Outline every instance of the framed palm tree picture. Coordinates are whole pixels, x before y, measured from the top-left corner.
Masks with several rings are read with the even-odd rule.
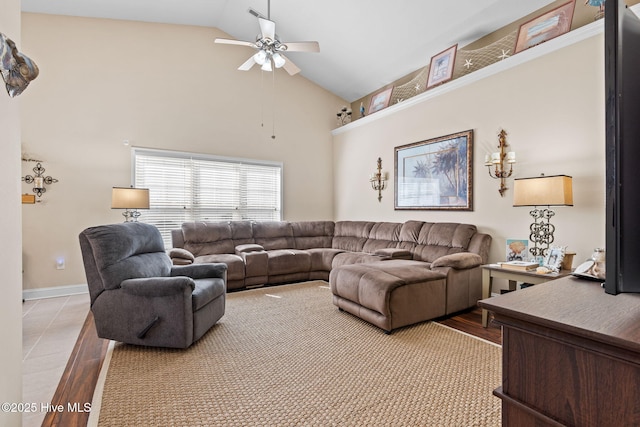
[[[453,134],[401,146],[395,148],[395,210],[409,209],[432,210],[473,210],[472,197],[473,129]]]

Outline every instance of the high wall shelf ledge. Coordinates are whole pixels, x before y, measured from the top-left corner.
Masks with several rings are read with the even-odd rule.
[[[479,70],[443,84],[406,100],[390,106],[373,114],[360,118],[331,131],[331,135],[335,136],[397,113],[405,109],[433,99],[455,90],[525,63],[592,37],[603,34],[604,30],[604,21],[600,19],[536,46],[485,67]],[[640,3],[630,7],[633,12],[640,16]]]

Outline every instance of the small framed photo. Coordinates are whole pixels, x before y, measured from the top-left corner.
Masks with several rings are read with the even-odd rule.
[[[545,257],[543,262],[543,266],[556,273],[560,271],[566,250],[566,246],[551,246],[548,251]]]
[[[447,81],[452,78],[457,48],[457,44],[432,57],[430,63],[429,74],[427,82],[427,89],[439,84]]]
[[[529,240],[525,239],[506,239],[506,261],[528,261],[528,246]]]
[[[515,53],[517,53],[544,42],[566,33],[570,30],[575,6],[575,0],[572,0],[536,18],[521,25],[519,29],[516,42]]]
[[[372,96],[370,102],[368,114],[371,114],[387,107],[389,104],[393,89],[393,86],[380,92]]]

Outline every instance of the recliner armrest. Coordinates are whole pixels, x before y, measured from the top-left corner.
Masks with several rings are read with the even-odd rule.
[[[412,256],[411,252],[405,249],[393,248],[381,248],[376,250],[374,254],[380,256],[391,259],[407,259],[411,260]]]
[[[192,278],[181,276],[179,277],[161,277],[143,278],[127,279],[122,282],[120,287],[125,293],[138,296],[151,297],[159,297],[179,294],[188,289],[191,293],[196,286]]]
[[[244,253],[247,253],[264,251],[264,247],[260,245],[256,244],[243,244],[235,247],[235,251],[236,255],[240,255]]]
[[[186,265],[190,264],[194,262],[195,256],[189,251],[183,248],[173,248],[168,252],[169,256],[172,260],[173,264],[182,265]]]
[[[457,269],[464,269],[473,268],[478,266],[482,264],[482,257],[478,254],[466,252],[459,253],[453,254],[443,256],[438,258],[431,263],[431,268],[438,267],[449,267]]]
[[[179,276],[186,276],[194,279],[209,278],[226,278],[227,265],[223,263],[196,263],[198,264],[182,265],[174,265],[171,269],[170,276],[174,277]]]

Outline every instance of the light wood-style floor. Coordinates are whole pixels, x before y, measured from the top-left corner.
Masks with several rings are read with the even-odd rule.
[[[22,422],[24,427],[33,427],[40,426],[47,412],[47,406],[51,401],[69,358],[72,353],[76,341],[89,311],[89,294],[24,301],[23,309],[23,403],[36,404],[30,408],[36,411],[23,412]]]
[[[51,403],[52,405],[83,404],[91,401],[109,341],[98,338],[96,333],[92,315],[89,311],[89,301],[88,294],[78,296],[55,298],[25,302],[23,322],[24,344],[24,402]],[[498,344],[501,344],[501,331],[498,327],[491,325],[487,328],[481,327],[481,310],[477,308],[448,317],[435,320],[445,325]],[[47,427],[62,426],[86,426],[90,413],[64,411],[62,412],[41,412],[23,415],[23,427],[39,426]]]

